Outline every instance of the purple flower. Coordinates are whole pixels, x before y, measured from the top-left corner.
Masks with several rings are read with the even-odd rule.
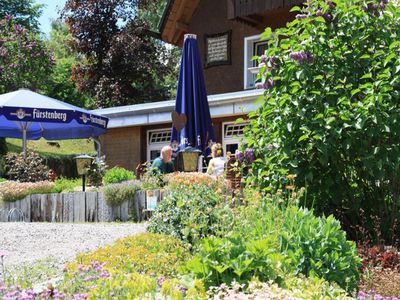
[[[269,58],[265,55],[261,55],[260,59],[261,61],[261,63],[266,63],[268,59]]]
[[[5,18],[7,22],[11,22],[13,20],[13,16],[11,15],[6,15]]]
[[[240,162],[238,163],[242,163],[244,159],[244,153],[241,151],[237,149],[235,152],[235,158]]]
[[[319,8],[316,12],[316,16],[318,17],[323,16],[323,14],[321,10]]]
[[[254,162],[256,158],[254,150],[255,149],[249,148],[248,147],[245,151],[245,157],[246,163],[247,165],[251,165]]]
[[[177,290],[184,294],[186,294],[187,290],[187,289],[180,285],[179,285],[175,287]]]
[[[325,23],[326,21],[327,23],[331,21],[332,21],[333,17],[331,13],[325,13],[327,14],[323,14],[323,18],[325,19]]]
[[[165,280],[165,277],[162,276],[157,279],[157,283],[159,286],[163,286],[162,285]]]
[[[100,278],[105,278],[105,279],[110,277],[110,276],[109,272],[105,271],[104,271],[100,274]]]
[[[19,34],[23,33],[25,29],[20,25],[19,24],[15,24],[14,27],[14,32],[17,34]]]
[[[327,1],[326,4],[330,7],[328,8],[333,9],[337,6],[331,1]]]
[[[297,14],[296,17],[296,19],[300,19],[299,20],[308,18],[310,16],[307,14]]]
[[[310,51],[304,52],[306,51],[302,50],[298,52],[293,52],[289,54],[289,57],[294,60],[300,62],[305,62],[312,63],[314,59],[313,55]]]

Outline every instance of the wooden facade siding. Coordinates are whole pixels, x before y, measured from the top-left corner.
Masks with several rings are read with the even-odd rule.
[[[248,16],[253,15],[259,15],[266,12],[282,8],[290,8],[293,6],[302,4],[305,0],[227,0],[227,7],[228,19],[234,19]]]

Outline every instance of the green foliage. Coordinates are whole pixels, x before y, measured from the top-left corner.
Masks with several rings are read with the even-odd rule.
[[[131,273],[135,272],[147,274],[155,273],[160,276],[172,276],[177,275],[179,267],[188,260],[190,256],[188,249],[182,242],[172,237],[158,234],[144,233],[118,240],[115,244],[101,248],[90,253],[78,255],[77,262],[68,265],[68,272],[72,273],[79,270],[78,261],[80,265],[89,266],[91,262],[98,262],[101,264],[106,262],[104,269],[110,273],[117,272],[124,272]]]
[[[167,299],[183,299],[185,294],[191,299],[205,299],[204,286],[198,281],[185,281],[174,278],[178,273],[178,269],[190,256],[188,249],[182,242],[171,237],[157,234],[144,233],[119,240],[113,245],[102,248],[88,254],[80,254],[75,262],[68,264],[64,280],[58,287],[69,296],[86,293],[88,299],[109,299],[111,294],[113,298],[124,299],[154,299],[159,298],[161,294]]]
[[[55,184],[51,192],[53,193],[72,192],[74,191],[76,187],[78,187],[82,185],[81,179],[69,179],[61,177],[60,177],[56,179],[54,183]]]
[[[35,90],[42,88],[46,82],[51,71],[54,60],[49,51],[41,41],[38,36],[28,31],[20,25],[14,23],[13,19],[8,18],[4,19],[0,19],[0,40],[2,40],[0,60],[0,93],[4,93],[13,91],[19,88],[28,88]]]
[[[277,236],[272,235],[263,237],[259,237],[259,239],[249,239],[237,234],[233,234],[229,236],[221,238],[216,237],[203,239],[197,248],[195,257],[187,263],[183,270],[192,273],[195,277],[204,279],[206,286],[220,285],[221,283],[230,284],[234,281],[241,283],[248,283],[253,277],[257,277],[261,282],[267,282],[270,280],[281,283],[287,263],[287,258],[278,251],[279,246]]]
[[[105,162],[104,157],[99,160],[95,159],[93,159],[89,168],[87,172],[87,177],[89,184],[90,184],[97,187],[101,185],[103,177],[106,171],[107,166]]]
[[[261,108],[256,113],[249,115],[252,119],[246,138],[250,147],[254,148],[258,158],[253,165],[253,175],[248,179],[265,189],[277,189],[285,185],[285,176],[290,173],[299,175],[298,185],[307,187],[307,198],[303,199],[309,207],[314,204],[317,213],[331,213],[343,208],[347,229],[359,222],[358,208],[362,206],[367,216],[376,215],[386,222],[382,228],[390,228],[398,217],[400,170],[400,158],[398,145],[400,141],[400,108],[399,104],[400,70],[400,44],[397,38],[400,34],[400,7],[390,2],[386,5],[379,5],[379,1],[337,0],[331,2],[312,0],[303,7],[293,9],[299,13],[298,17],[285,28],[279,29],[272,35],[270,27],[265,30],[264,37],[269,39],[269,48],[261,59],[267,65],[261,68],[260,75],[265,77],[267,88]],[[390,240],[396,233],[387,232],[386,237]]]
[[[46,165],[55,172],[58,177],[73,178],[77,178],[78,176],[75,155],[65,155],[47,154],[43,154],[40,156],[42,156],[44,160]]]
[[[8,149],[7,145],[6,140],[5,138],[0,138],[0,156],[2,156],[6,154],[7,154],[8,150]]]
[[[271,282],[266,283],[253,280],[248,284],[239,284],[235,282],[231,286],[223,285],[216,287],[211,287],[207,294],[212,295],[217,295],[219,299],[235,299],[243,297],[243,293],[245,293],[247,299],[334,299],[349,300],[354,298],[347,296],[345,291],[334,285],[333,285],[322,279],[314,278],[307,278],[303,276],[296,276],[288,275],[283,279],[282,288]]]
[[[26,262],[20,265],[12,266],[7,265],[6,272],[6,286],[19,285],[23,289],[28,289],[38,283],[48,281],[59,276],[60,270],[59,271],[60,264],[59,260],[55,257],[47,257],[49,258],[37,260],[33,262]]]
[[[138,189],[138,181],[132,180],[133,181],[128,181],[120,183],[114,184],[110,184],[103,187],[102,190],[104,194],[106,202],[109,206],[113,207],[121,205],[123,202],[131,200],[131,201],[134,199],[135,193]],[[137,220],[137,216],[135,216],[134,219]]]
[[[157,0],[147,1],[101,1],[93,2],[89,1],[79,2],[67,0],[63,12],[63,18],[68,25],[73,38],[71,44],[77,55],[81,55],[85,58],[73,67],[72,76],[80,91],[88,92],[95,100],[94,107],[105,107],[146,102],[149,98],[155,101],[169,99],[169,94],[172,85],[170,80],[166,81],[165,78],[171,78],[171,73],[176,74],[176,52],[170,51],[159,40],[159,35],[151,30],[157,17],[156,12],[161,7],[156,4],[162,2]],[[144,12],[149,7],[154,13],[150,16]]]
[[[56,63],[53,68],[53,71],[48,82],[43,89],[46,95],[54,98],[80,107],[89,108],[93,100],[88,95],[83,93],[78,90],[73,81],[71,76],[74,65],[81,61],[82,58],[74,54],[68,45],[72,41],[72,36],[68,31],[67,25],[59,19],[52,22],[52,28],[49,34],[49,38],[45,41],[47,46],[53,51],[56,58]]]
[[[331,216],[327,218],[314,216],[312,211],[294,206],[289,204],[286,208],[268,198],[264,198],[259,202],[237,210],[237,214],[223,236],[205,239],[197,245],[194,258],[185,267],[198,278],[204,278],[208,286],[224,283],[230,283],[234,280],[241,282],[248,282],[250,278],[254,276],[265,282],[272,280],[282,285],[282,278],[288,274],[302,274],[306,276],[322,278],[330,282],[336,282],[341,288],[351,291],[357,288],[357,282],[359,275],[360,262],[354,242],[347,241],[345,232],[341,230],[339,222]]]
[[[145,173],[141,176],[139,186],[140,184],[140,189],[145,190],[154,190],[162,188],[164,185],[164,178],[160,171],[158,169],[154,168],[150,168],[148,167]]]
[[[8,177],[13,180],[17,180],[21,182],[33,182],[47,180],[48,176],[49,169],[45,164],[43,159],[36,153],[32,151],[27,150],[25,159],[23,153],[8,153],[5,157],[5,163]]]
[[[16,23],[21,25],[26,28],[35,32],[39,32],[39,24],[38,19],[41,15],[44,4],[35,4],[35,0],[2,0],[0,6],[0,19],[4,18],[8,15],[12,15]]]
[[[197,185],[187,186],[183,185],[180,189],[176,189],[172,190],[170,195],[166,196],[163,200],[157,207],[149,223],[148,231],[158,233],[167,234],[192,244],[209,235],[217,235],[224,231],[222,225],[222,221],[229,218],[231,211],[222,195],[217,193],[206,185]]]
[[[136,178],[133,172],[121,167],[113,167],[105,172],[103,179],[103,182],[105,185],[114,183],[118,183],[122,181],[128,180],[132,180],[136,179]]]

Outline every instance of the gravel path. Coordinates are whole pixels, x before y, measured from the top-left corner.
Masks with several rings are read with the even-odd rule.
[[[93,250],[108,244],[112,244],[117,239],[143,232],[146,230],[146,224],[120,223],[48,223],[0,223],[0,251],[5,251],[7,254],[4,261],[9,265],[20,265],[38,260],[50,258],[56,260],[61,264],[73,260],[76,254]]]

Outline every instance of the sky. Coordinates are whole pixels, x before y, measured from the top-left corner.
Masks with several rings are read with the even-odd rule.
[[[43,4],[46,6],[43,8],[43,12],[42,15],[39,19],[40,25],[40,29],[44,34],[48,35],[51,29],[51,21],[59,17],[59,12],[63,7],[66,1],[67,0],[36,0],[35,3],[39,4]]]

